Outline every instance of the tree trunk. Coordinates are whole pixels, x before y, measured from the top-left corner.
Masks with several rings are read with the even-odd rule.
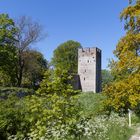
[[[22,80],[23,72],[24,64],[24,60],[22,58],[22,53],[23,52],[19,51],[19,58],[18,62],[19,66],[18,71],[17,82],[17,86],[20,87],[21,87]]]

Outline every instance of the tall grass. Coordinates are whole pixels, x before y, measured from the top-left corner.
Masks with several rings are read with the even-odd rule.
[[[89,116],[89,117],[91,116],[92,117],[102,113],[103,109],[103,101],[105,98],[105,96],[104,96],[100,93],[97,94],[90,92],[86,93],[82,93],[79,95],[78,96],[78,100],[81,105],[84,117],[85,116]]]
[[[78,99],[82,107],[83,114],[83,117],[89,117],[89,118],[88,122],[84,124],[85,131],[88,130],[89,130],[90,136],[87,132],[87,136],[83,136],[79,139],[84,140],[123,140],[128,140],[134,131],[128,127],[128,120],[127,116],[125,117],[120,117],[118,114],[114,113],[113,113],[109,116],[107,116],[105,111],[104,110],[103,102],[105,98],[102,94],[88,93],[80,93],[82,94],[78,95]]]

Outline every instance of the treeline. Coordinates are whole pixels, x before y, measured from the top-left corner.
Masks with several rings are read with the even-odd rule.
[[[3,86],[7,86],[26,87],[35,88],[42,79],[45,70],[48,69],[48,63],[42,54],[36,50],[31,49],[31,46],[41,40],[45,35],[43,32],[41,25],[39,23],[35,22],[30,18],[23,16],[19,18],[15,21],[12,19],[6,14],[0,14],[0,85]]]
[[[1,35],[0,42],[0,86],[6,86],[23,87],[36,89],[39,87],[39,83],[42,81],[43,77],[45,71],[51,68],[59,68],[63,70],[67,70],[71,76],[77,74],[78,64],[78,48],[82,48],[82,46],[79,42],[71,40],[69,40],[59,45],[54,51],[53,56],[51,62],[48,62],[44,57],[42,53],[32,48],[39,41],[40,41],[46,37],[46,33],[43,32],[43,28],[42,27],[39,23],[32,20],[31,18],[24,16],[21,17],[16,20],[11,19],[7,14],[1,14],[0,17],[0,37]],[[103,69],[102,74],[103,86],[111,81],[112,77],[109,71]]]
[[[44,72],[49,69],[49,66],[52,66],[54,68],[58,68],[67,70],[70,73],[75,74],[77,73],[78,47],[79,49],[82,45],[78,42],[71,40],[68,41],[61,44],[54,50],[54,54],[51,62],[48,62],[44,57],[42,53],[38,51],[33,49],[33,45],[39,41],[40,41],[46,37],[46,33],[43,32],[43,28],[42,27],[39,23],[32,20],[31,18],[24,16],[21,17],[16,20],[11,19],[7,14],[0,14],[0,86],[11,86],[20,87],[37,88],[39,84],[42,80]]]

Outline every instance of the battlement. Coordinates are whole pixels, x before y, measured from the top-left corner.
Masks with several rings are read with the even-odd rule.
[[[96,55],[97,52],[101,53],[101,50],[100,49],[96,47],[91,47],[93,48],[79,48],[78,51],[78,55],[83,57],[84,56],[89,56]]]
[[[88,48],[79,48],[78,51],[81,52],[92,52],[98,50],[96,51],[101,52],[101,50],[100,49],[96,47],[91,47],[93,48],[86,47]]]

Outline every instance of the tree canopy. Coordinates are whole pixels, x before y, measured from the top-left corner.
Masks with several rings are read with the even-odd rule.
[[[52,60],[52,64],[53,64],[55,68],[58,68],[66,70],[70,73],[77,73],[78,61],[78,48],[81,48],[81,44],[78,42],[71,40],[68,41],[63,43],[58,46],[54,51],[54,52]]]
[[[28,87],[34,87],[36,83],[40,81],[43,76],[44,71],[47,67],[47,61],[46,61],[41,53],[37,51],[33,50],[30,49],[30,46],[39,41],[44,37],[44,34],[42,34],[42,28],[40,24],[31,20],[31,19],[25,16],[23,16],[17,20],[15,24],[14,20],[10,19],[8,15],[6,14],[0,14],[0,79],[0,85],[5,86],[25,86],[28,82]]]
[[[114,77],[113,76],[109,70],[104,69],[101,71],[102,75],[102,88],[103,88],[108,84],[112,82]]]
[[[17,50],[15,46],[17,41],[16,38],[17,29],[13,20],[9,18],[10,17],[6,14],[0,14],[0,69],[1,73],[6,74],[4,75],[9,75],[9,78],[11,83],[15,83],[15,64],[17,60],[17,54],[16,56]]]
[[[112,61],[111,68],[112,68],[112,72],[115,76],[115,81],[108,86],[106,88],[104,92],[105,92],[108,97],[107,102],[106,102],[108,106],[112,107],[117,110],[125,109],[123,110],[127,111],[128,108],[135,109],[136,109],[140,102],[140,15],[140,2],[138,1],[131,1],[129,6],[122,11],[121,15],[121,19],[125,21],[125,25],[124,26],[126,31],[126,35],[120,39],[117,46],[115,51],[114,52],[115,56],[119,59],[116,61]]]
[[[22,85],[25,87],[30,87],[37,88],[43,77],[44,73],[48,68],[48,63],[42,54],[42,53],[39,52],[35,50],[26,50],[25,52],[24,50],[23,56],[22,56],[25,61],[24,64],[23,72]]]
[[[18,29],[18,31],[16,35],[17,39],[18,39],[18,43],[16,43],[16,46],[18,50],[17,55],[18,56],[17,69],[16,75],[17,81],[17,85],[20,87],[22,84],[23,72],[25,66],[26,60],[24,58],[25,51],[29,50],[30,46],[36,43],[41,40],[44,36],[43,32],[42,27],[39,23],[34,21],[30,18],[25,16],[23,16],[18,19],[17,20],[16,25]]]

